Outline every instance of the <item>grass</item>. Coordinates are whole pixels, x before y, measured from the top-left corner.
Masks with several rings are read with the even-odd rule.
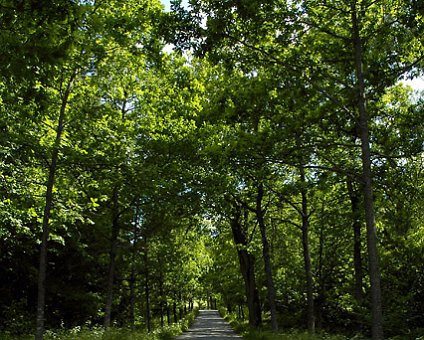
[[[268,329],[253,329],[248,325],[248,321],[237,319],[234,314],[226,314],[224,310],[220,310],[221,315],[227,320],[235,331],[245,339],[250,340],[350,340],[365,340],[366,338],[359,335],[352,337],[334,334],[330,334],[323,332],[318,332],[314,334],[310,334],[306,331],[294,329],[292,330],[284,330],[277,333],[274,333]]]
[[[341,335],[333,335],[324,333],[310,334],[304,331],[296,330],[285,331],[284,333],[273,334],[271,331],[251,330],[243,333],[243,338],[251,340],[313,340],[343,340],[352,339]],[[365,338],[359,337],[355,337],[354,339],[361,340]]]
[[[275,334],[269,331],[246,331],[241,334],[244,339],[255,340],[364,340],[369,339],[360,335],[352,336],[348,336],[329,334],[325,333],[309,334],[306,332],[297,330],[293,330],[287,332]],[[397,336],[389,339],[392,340],[424,340],[424,336],[413,337],[409,336]]]
[[[233,314],[226,314],[224,309],[220,310],[222,316],[227,320],[235,331],[245,339],[250,340],[367,340],[368,338],[360,334],[349,336],[337,334],[331,334],[321,331],[314,334],[310,334],[306,331],[297,329],[283,330],[275,334],[266,328],[260,329],[253,329],[248,325],[248,321],[239,319]],[[405,336],[397,336],[389,338],[391,340],[424,340],[424,329],[419,329],[413,334]]]
[[[135,330],[127,328],[119,328],[113,327],[107,330],[100,326],[86,327],[82,327],[78,326],[71,329],[47,330],[44,337],[45,340],[171,340],[190,327],[197,314],[197,310],[188,313],[183,319],[176,323],[163,327],[159,327],[150,333],[148,333],[144,330]],[[33,339],[33,336],[20,336],[4,333],[0,333],[0,340],[28,340]]]

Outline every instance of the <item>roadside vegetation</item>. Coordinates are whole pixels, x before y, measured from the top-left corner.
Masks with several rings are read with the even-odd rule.
[[[220,308],[219,311],[226,321],[230,323],[231,326],[237,334],[241,335],[244,339],[251,340],[369,340],[370,338],[358,332],[348,335],[344,334],[334,334],[323,331],[319,331],[314,334],[307,333],[307,330],[291,329],[287,329],[281,330],[276,333],[272,332],[270,325],[265,325],[260,329],[250,327],[248,320],[242,319],[235,313],[228,313],[225,308]],[[389,339],[393,340],[424,340],[424,335],[418,331],[416,334],[411,334],[408,336],[396,336]]]
[[[175,323],[161,327],[159,320],[155,320],[155,325],[153,330],[149,334],[145,329],[145,325],[139,325],[133,329],[116,327],[113,326],[106,330],[104,327],[98,326],[91,326],[87,325],[82,327],[78,326],[70,329],[47,330],[44,336],[46,340],[171,340],[185,331],[190,327],[198,313],[198,309],[195,309],[187,313],[183,319]],[[18,336],[15,334],[0,333],[0,340],[32,340],[34,335],[24,335]]]

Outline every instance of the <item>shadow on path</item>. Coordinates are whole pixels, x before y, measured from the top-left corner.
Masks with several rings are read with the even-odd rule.
[[[184,333],[180,336],[176,338],[176,340],[191,339],[202,339],[223,340],[238,339],[242,339],[240,336],[236,335],[227,322],[219,315],[218,311],[214,310],[200,310],[198,316],[194,322],[191,328]]]

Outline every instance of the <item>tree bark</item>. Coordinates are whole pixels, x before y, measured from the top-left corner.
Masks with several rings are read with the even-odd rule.
[[[241,223],[241,209],[237,204],[233,204],[235,210],[234,215],[231,220],[231,227],[234,241],[236,245],[238,257],[239,259],[240,269],[244,282],[249,314],[249,325],[253,327],[258,327],[262,324],[261,313],[261,308],[259,295],[256,284],[254,266],[255,260],[253,255],[249,253],[247,249],[248,243],[248,239],[245,231]]]
[[[258,190],[256,202],[256,215],[259,227],[261,232],[261,236],[263,249],[263,255],[267,285],[269,303],[270,307],[271,317],[271,325],[273,332],[278,332],[278,327],[275,297],[275,291],[272,272],[270,255],[269,244],[267,237],[266,231],[266,227],[264,219],[264,209],[262,208],[263,190],[263,183],[259,183]]]
[[[138,232],[139,224],[138,225],[139,215],[140,211],[138,206],[136,206],[134,217],[133,241],[132,245],[131,264],[130,289],[130,320],[131,328],[135,328],[135,286],[137,278],[136,268],[136,264],[135,262],[137,255]]]
[[[106,300],[104,326],[105,330],[109,328],[111,323],[111,318],[113,299],[114,282],[115,272],[116,255],[118,246],[118,238],[120,229],[119,222],[119,211],[118,192],[118,188],[115,186],[112,193],[112,225],[110,245],[109,262],[108,277],[107,281]]]
[[[352,28],[352,37],[356,76],[357,80],[357,102],[359,113],[359,124],[361,141],[362,173],[364,200],[365,218],[367,230],[367,239],[369,266],[369,271],[371,288],[372,336],[373,340],[379,340],[384,338],[383,329],[383,320],[379,260],[377,245],[377,238],[375,222],[373,193],[371,164],[370,141],[369,135],[368,114],[366,107],[365,90],[365,80],[363,70],[362,41],[360,35],[359,21],[357,15],[357,4],[355,0],[352,0],[351,6]]]
[[[135,273],[135,269],[134,266],[131,270],[129,286],[130,292],[130,314],[129,319],[132,330],[135,326],[135,284],[136,278]]]
[[[76,75],[76,71],[70,78],[62,98],[57,127],[55,141],[53,147],[46,188],[44,213],[43,214],[42,234],[41,241],[39,262],[38,285],[37,310],[36,321],[36,327],[35,340],[43,340],[45,324],[45,309],[46,287],[45,285],[47,269],[47,254],[48,242],[50,231],[49,227],[51,212],[53,205],[53,190],[55,182],[59,152],[61,142],[64,128],[65,116],[69,98]]]
[[[302,206],[302,237],[303,253],[305,270],[307,287],[307,321],[308,333],[315,333],[315,319],[314,308],[313,285],[313,279],[312,268],[309,245],[309,216],[308,209],[307,192],[305,187],[306,181],[303,165],[300,169],[301,186]]]
[[[174,324],[175,323],[177,323],[178,322],[177,311],[176,297],[174,293],[173,309]]]
[[[354,240],[354,247],[353,251],[354,259],[354,298],[358,303],[362,302],[363,298],[363,282],[362,263],[361,248],[362,250],[361,236],[360,205],[358,193],[354,189],[352,181],[348,178],[347,183],[348,191],[351,202],[352,217],[353,221],[352,228],[353,226]]]
[[[166,305],[167,323],[169,325],[171,324],[170,309],[168,303]]]
[[[160,314],[161,326],[163,329],[164,325],[164,284],[164,280],[162,270],[162,265],[160,262],[160,269],[159,282],[160,300]]]
[[[183,312],[182,299],[181,288],[179,288],[178,295],[178,302],[179,308],[178,306],[179,312],[179,319],[182,320],[183,316]]]
[[[151,321],[150,300],[150,294],[149,277],[148,256],[148,249],[147,238],[145,238],[144,256],[145,276],[145,291],[146,311],[146,320],[147,332],[150,333],[151,331]]]
[[[136,300],[135,295],[136,271],[136,267],[135,263],[137,254],[138,229],[138,219],[139,209],[137,206],[136,209],[134,219],[133,238],[132,251],[131,270],[129,286],[130,290],[130,323],[132,329],[135,325],[135,304]]]
[[[317,276],[318,282],[318,294],[317,298],[315,302],[316,314],[316,328],[320,329],[322,328],[323,314],[323,306],[326,299],[326,295],[325,280],[323,276],[323,266],[324,244],[325,240],[324,235],[324,230],[322,226],[326,222],[323,222],[324,210],[324,206],[323,204],[321,215],[321,226],[319,234],[319,241],[318,264],[318,272]]]

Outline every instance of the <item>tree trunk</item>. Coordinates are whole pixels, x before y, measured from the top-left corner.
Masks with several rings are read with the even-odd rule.
[[[233,311],[232,305],[228,300],[227,305],[227,310],[230,315]]]
[[[45,305],[46,289],[45,285],[47,269],[47,245],[50,231],[49,226],[51,211],[53,204],[53,189],[54,185],[60,146],[64,129],[65,115],[69,97],[76,75],[76,71],[71,77],[68,83],[65,91],[63,95],[61,104],[56,132],[56,136],[52,152],[46,188],[44,213],[43,214],[42,234],[41,241],[39,262],[38,285],[37,310],[36,321],[36,329],[35,340],[43,340],[45,321]]]
[[[360,206],[359,197],[357,193],[354,189],[352,181],[348,178],[347,183],[348,192],[351,201],[352,217],[353,221],[354,245],[353,256],[354,254],[354,298],[358,303],[362,302],[363,298],[363,290],[362,292],[363,284],[362,262],[361,249],[361,235]]]
[[[323,219],[324,213],[324,203],[322,207],[321,218],[321,226],[319,234],[319,241],[318,264],[318,272],[317,277],[318,283],[318,294],[317,298],[315,302],[316,314],[316,328],[322,329],[323,313],[323,306],[325,302],[326,298],[325,280],[323,276],[323,266],[324,244],[325,240],[324,235],[323,225],[324,223]]]
[[[176,296],[174,295],[173,307],[173,311],[174,323],[177,323],[178,322],[177,311]]]
[[[161,328],[165,327],[164,326],[164,310],[162,305],[160,309],[160,314]]]
[[[131,268],[131,272],[129,285],[130,293],[130,314],[129,319],[131,328],[133,329],[135,325],[135,279],[136,281],[135,272],[135,268]]]
[[[144,256],[145,276],[145,291],[146,311],[146,320],[147,332],[150,333],[151,331],[151,321],[150,300],[150,296],[149,277],[148,256],[148,251],[147,238],[145,238]]]
[[[162,270],[162,265],[160,262],[160,272],[159,281],[160,299],[160,314],[161,326],[163,329],[164,325],[164,282]]]
[[[179,312],[179,319],[181,320],[183,317],[182,299],[182,297],[181,290],[180,288],[178,292],[178,296]]]
[[[262,207],[263,191],[263,184],[259,183],[256,204],[256,215],[261,234],[263,250],[263,257],[264,261],[267,284],[268,296],[270,308],[271,316],[271,324],[273,332],[278,332],[278,327],[275,297],[275,290],[273,280],[269,247],[269,245],[266,233],[266,227],[264,219],[264,211]]]
[[[309,245],[309,216],[308,209],[307,192],[305,186],[306,182],[304,170],[303,166],[301,166],[300,171],[301,182],[302,210],[302,237],[303,253],[305,270],[307,287],[307,325],[309,333],[314,333],[315,331],[314,299],[313,294],[313,279],[312,268]]]
[[[168,303],[166,305],[167,323],[169,326],[171,323],[170,309]]]
[[[112,195],[112,222],[111,239],[111,243],[109,257],[109,266],[107,283],[106,298],[105,314],[104,323],[104,328],[107,329],[110,327],[111,322],[111,318],[113,299],[114,282],[115,272],[116,253],[117,253],[119,230],[120,232],[119,221],[119,211],[118,192],[118,188],[114,187]]]
[[[130,282],[130,324],[133,329],[135,325],[135,300],[136,302],[135,293],[136,273],[135,266],[135,262],[137,254],[138,229],[138,218],[139,210],[137,206],[134,219],[133,240],[132,247],[132,254]]]
[[[369,271],[371,287],[372,321],[372,338],[375,340],[383,339],[383,318],[380,279],[380,275],[379,260],[377,246],[377,238],[375,222],[373,192],[372,183],[371,160],[368,115],[366,107],[365,92],[365,83],[362,60],[362,42],[360,36],[360,31],[357,13],[356,1],[352,0],[351,8],[352,22],[352,35],[358,95],[357,102],[359,113],[359,124],[361,140],[362,160],[362,173],[364,196],[364,200],[365,218],[367,230],[367,240],[369,264]]]
[[[240,270],[244,281],[247,301],[249,316],[249,325],[253,327],[258,327],[262,324],[261,313],[261,308],[259,295],[256,284],[254,266],[255,260],[253,255],[247,251],[248,241],[245,231],[241,223],[241,208],[234,203],[235,212],[233,217],[231,220],[231,225],[234,242],[235,242],[240,266]]]

